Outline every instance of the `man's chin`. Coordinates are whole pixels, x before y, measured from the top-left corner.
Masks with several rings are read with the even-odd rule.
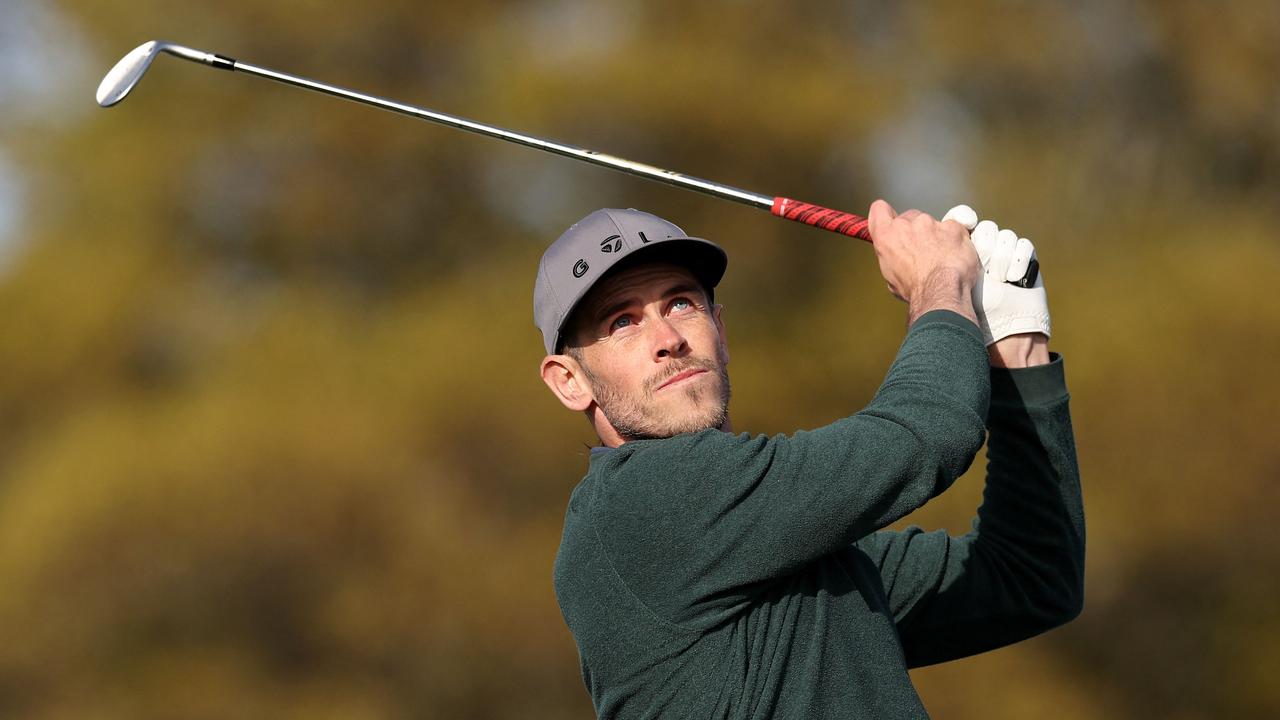
[[[627,441],[650,439],[661,439],[711,429],[728,429],[728,378],[721,371],[719,377],[708,374],[685,381],[690,384],[688,388],[672,387],[667,391],[649,395],[644,401],[632,404],[625,402],[623,396],[609,396],[602,392],[597,399],[598,406],[617,434]]]

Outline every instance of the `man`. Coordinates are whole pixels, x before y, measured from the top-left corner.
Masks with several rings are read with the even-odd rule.
[[[582,674],[599,716],[609,718],[926,718],[907,669],[987,651],[1037,634],[1077,616],[1082,604],[1084,523],[1062,362],[1048,353],[1049,314],[1031,243],[959,206],[940,222],[918,211],[896,212],[878,200],[867,217],[881,271],[891,293],[908,303],[909,330],[879,392],[866,408],[823,428],[785,438],[731,434],[726,329],[712,294],[726,267],[724,251],[652,215],[633,210],[597,210],[569,229],[545,252],[535,288],[535,320],[545,339],[542,379],[565,407],[585,414],[600,439],[586,476],[572,493],[553,575],[560,606],[579,649]],[[946,489],[968,467],[983,441],[990,430],[985,496],[972,532],[960,537],[912,528],[899,532],[882,530]]]

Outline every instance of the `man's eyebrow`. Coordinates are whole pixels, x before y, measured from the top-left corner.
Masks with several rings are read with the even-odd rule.
[[[665,292],[663,297],[668,297],[674,295],[685,295],[689,294],[702,295],[704,300],[706,299],[705,292],[701,286],[695,283],[682,282],[674,285]]]
[[[598,325],[611,316],[631,306],[639,303],[638,297],[634,296],[627,296],[606,306],[601,310],[593,314],[592,319],[592,325]]]
[[[613,315],[641,302],[636,295],[628,295],[611,303],[598,312],[592,314],[592,325],[597,325]],[[675,295],[696,294],[705,296],[705,291],[697,283],[679,282],[671,286],[662,293],[663,298]]]

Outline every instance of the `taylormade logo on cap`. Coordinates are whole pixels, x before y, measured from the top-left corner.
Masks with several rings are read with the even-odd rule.
[[[710,294],[721,278],[727,265],[727,256],[721,248],[707,240],[690,237],[677,226],[654,215],[633,209],[601,209],[590,214],[569,228],[545,251],[540,262],[534,292],[534,323],[542,332],[547,354],[559,352],[560,333],[576,306],[596,283],[625,259],[630,263],[664,261],[685,266],[701,281]]]

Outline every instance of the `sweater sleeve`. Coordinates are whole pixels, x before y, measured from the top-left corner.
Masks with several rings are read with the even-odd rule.
[[[992,399],[989,417],[988,469],[983,499],[970,533],[954,538],[943,532],[926,533],[914,527],[902,532],[878,531],[856,545],[879,566],[889,605],[897,623],[909,665],[920,666],[967,656],[1016,642],[1066,622],[1078,615],[1082,606],[1085,532],[1080,482],[1061,358],[1056,356],[1049,365],[1016,370],[992,369]]]
[[[982,443],[990,390],[987,355],[976,325],[949,311],[933,311],[914,322],[876,397],[864,410],[825,427],[789,437],[736,436],[712,430],[667,439],[630,442],[591,465],[602,477],[594,507],[598,538],[618,574],[646,605],[669,621],[709,626],[737,611],[763,587],[899,519],[946,489],[968,467]]]

